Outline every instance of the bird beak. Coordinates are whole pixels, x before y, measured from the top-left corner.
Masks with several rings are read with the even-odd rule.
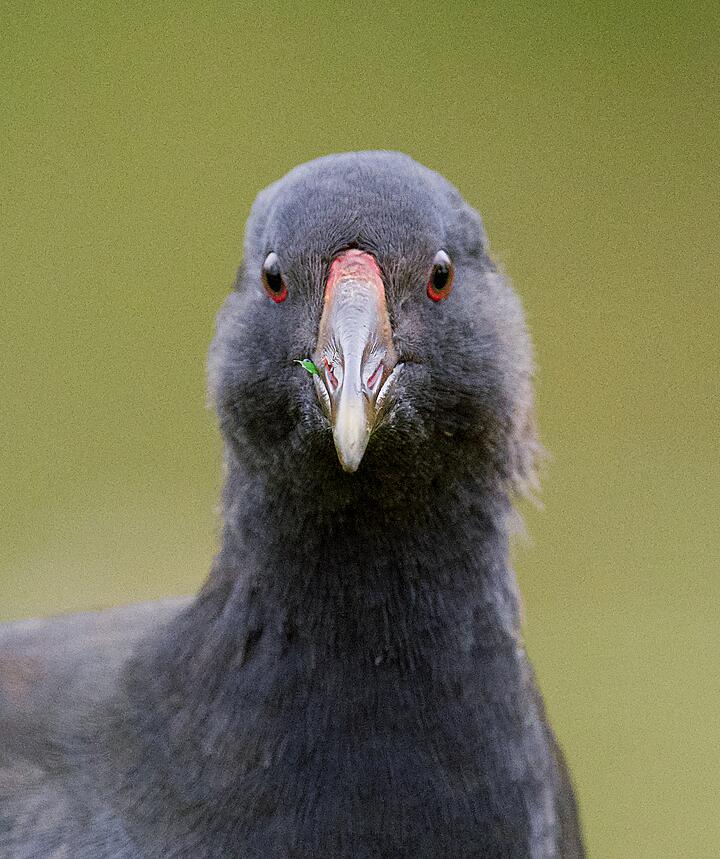
[[[371,255],[357,250],[349,250],[336,257],[331,266],[327,283],[314,360],[320,375],[314,377],[319,398],[331,421],[335,446],[341,466],[346,472],[355,472],[361,462],[383,398],[381,393],[397,362],[392,340],[392,330],[387,310],[384,286],[377,262]]]

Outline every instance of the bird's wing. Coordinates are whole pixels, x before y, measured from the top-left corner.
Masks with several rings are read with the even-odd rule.
[[[24,857],[61,856],[57,833],[62,831],[71,807],[70,784],[77,779],[78,757],[72,753],[76,736],[86,727],[98,705],[113,695],[120,669],[141,638],[171,618],[188,603],[186,597],[101,611],[0,625],[0,856]]]
[[[102,699],[105,692],[113,687],[119,670],[137,643],[143,636],[171,618],[190,601],[183,597],[93,612],[62,616],[48,619],[35,619],[0,625],[0,721],[3,731],[11,731],[15,719],[19,718],[50,726],[57,722],[61,726],[67,716],[87,703]],[[7,753],[7,743],[3,743],[0,754]]]
[[[553,734],[551,733],[560,780],[558,788],[557,803],[559,826],[559,842],[562,850],[559,859],[585,859],[586,853],[583,845],[581,828],[575,794],[569,771],[563,754]]]
[[[564,755],[547,718],[545,705],[533,672],[532,687],[536,706],[542,721],[549,745],[554,754],[558,779],[557,785],[556,804],[558,823],[558,859],[585,859],[586,855],[583,843],[581,827],[574,787]]]

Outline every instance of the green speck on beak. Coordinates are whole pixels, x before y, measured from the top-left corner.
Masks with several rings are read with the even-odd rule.
[[[312,375],[319,375],[318,369],[312,360],[305,358],[307,359],[297,360],[296,358],[295,362],[301,365],[306,371]]]

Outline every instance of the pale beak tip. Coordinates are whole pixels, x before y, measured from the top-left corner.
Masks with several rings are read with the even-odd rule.
[[[353,473],[357,471],[364,456],[366,445],[354,445],[350,448],[336,444],[336,450],[341,467],[347,473]]]

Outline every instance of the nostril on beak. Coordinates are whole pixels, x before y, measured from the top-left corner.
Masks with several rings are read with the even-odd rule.
[[[330,363],[327,357],[323,355],[323,362],[325,369],[325,376],[328,388],[328,390],[332,393],[337,389],[340,382],[334,372],[335,366],[334,364]]]
[[[382,374],[382,364],[379,364],[368,379],[367,382],[368,389],[372,389],[380,378]]]
[[[367,397],[372,401],[376,399],[382,384],[385,368],[383,361],[380,361],[367,379],[365,386],[365,392]]]

